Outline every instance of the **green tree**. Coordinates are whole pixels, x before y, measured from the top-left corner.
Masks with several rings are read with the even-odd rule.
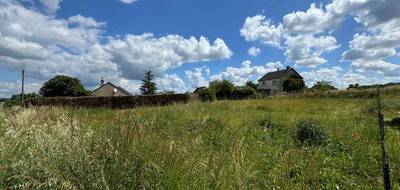
[[[89,93],[84,87],[79,79],[67,76],[62,75],[58,75],[44,83],[43,87],[41,88],[39,94],[45,97],[56,97],[71,96],[75,97],[76,96],[85,96],[89,94]]]
[[[151,71],[147,71],[145,74],[144,78],[142,80],[142,85],[140,89],[141,93],[144,95],[152,95],[156,94],[156,89],[157,91],[156,85],[157,85],[154,81],[153,83],[154,77],[154,76]]]
[[[247,81],[245,85],[246,86],[247,86],[254,89],[255,90],[257,90],[258,85],[252,81]]]
[[[315,83],[311,88],[311,89],[319,91],[324,91],[337,90],[337,88],[333,86],[331,81],[327,81],[323,80],[321,81],[319,81],[315,82]]]
[[[235,89],[235,87],[230,81],[226,80],[215,80],[211,82],[210,81],[209,88],[213,90],[214,90],[217,98],[220,99],[226,99],[231,98],[232,94]]]
[[[290,77],[289,79],[284,82],[283,86],[283,90],[286,92],[298,92],[304,89],[305,88],[305,84],[304,80],[300,79],[298,79]]]

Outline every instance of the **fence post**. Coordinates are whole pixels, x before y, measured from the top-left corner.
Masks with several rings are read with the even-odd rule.
[[[391,189],[389,165],[388,160],[386,147],[385,140],[385,134],[384,119],[384,115],[382,114],[381,107],[381,100],[380,91],[380,87],[379,84],[377,89],[378,107],[378,115],[380,130],[380,140],[382,155],[381,154],[382,164],[383,176],[384,184],[384,188],[385,190],[389,190]]]
[[[24,80],[25,76],[24,78],[25,72],[26,71],[22,70],[22,80],[21,85],[22,83],[21,88],[21,106],[23,109],[24,105]]]

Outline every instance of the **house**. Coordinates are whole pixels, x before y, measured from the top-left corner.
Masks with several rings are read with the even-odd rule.
[[[104,84],[104,80],[102,78],[101,80],[101,86],[93,91],[92,90],[91,96],[101,97],[116,96],[131,96],[133,95],[121,87],[115,85],[110,82]]]
[[[268,73],[258,80],[258,87],[257,87],[260,92],[265,95],[274,95],[278,94],[283,93],[283,86],[284,82],[290,78],[303,79],[303,77],[294,69],[290,67],[285,68],[287,69],[282,70],[278,69],[277,71]]]

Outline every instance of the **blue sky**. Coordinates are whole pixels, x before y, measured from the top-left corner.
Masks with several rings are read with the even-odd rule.
[[[18,92],[20,84],[20,70],[25,69],[27,73],[27,91],[38,91],[43,82],[58,74],[69,75],[80,78],[88,90],[98,87],[101,77],[119,85],[134,93],[138,91],[140,80],[145,70],[152,70],[156,75],[160,90],[190,91],[197,86],[207,85],[209,81],[219,79],[228,79],[239,86],[248,80],[256,80],[265,73],[289,66],[293,67],[303,75],[308,86],[319,80],[332,81],[337,87],[344,88],[353,83],[369,84],[373,83],[400,82],[400,52],[400,2],[396,0],[329,0],[322,1],[264,0],[140,0],[134,1],[103,0],[0,0],[0,61],[0,97],[7,97]]]

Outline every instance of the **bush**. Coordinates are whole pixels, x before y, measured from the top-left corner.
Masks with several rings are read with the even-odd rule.
[[[206,88],[201,88],[203,89],[199,89],[196,93],[198,94],[201,101],[211,101],[211,102],[216,100],[215,90],[214,92],[212,89]]]
[[[278,125],[272,121],[269,117],[267,117],[263,119],[260,122],[260,124],[263,130],[266,131],[272,129],[278,128]]]
[[[312,90],[321,91],[328,91],[337,90],[337,88],[332,85],[332,82],[328,81],[317,81],[311,88]]]
[[[305,87],[305,83],[303,79],[298,79],[290,77],[289,79],[285,81],[283,85],[283,89],[285,92],[289,92],[289,93],[293,92],[297,92],[302,91]]]
[[[212,89],[214,92],[215,90],[216,97],[219,99],[226,99],[231,98],[232,94],[235,89],[235,87],[230,81],[226,80],[216,80],[211,82],[210,81],[209,88]]]
[[[4,107],[8,107],[19,106],[21,105],[21,94],[15,94],[17,95],[12,95],[12,97],[8,100],[5,102]],[[24,99],[25,101],[39,97],[39,95],[35,93],[27,93],[29,94],[24,94]]]
[[[395,119],[394,117],[390,123],[391,126],[400,126],[400,117],[395,117]]]
[[[316,146],[324,144],[326,141],[326,137],[325,133],[321,130],[317,122],[310,120],[302,120],[297,123],[296,140],[302,145],[311,145]]]
[[[245,99],[250,98],[256,94],[257,93],[255,89],[254,89],[250,87],[246,86],[241,88],[236,88],[232,93],[231,98],[236,99]]]
[[[245,85],[252,88],[257,91],[258,85],[252,81],[247,81]]]

